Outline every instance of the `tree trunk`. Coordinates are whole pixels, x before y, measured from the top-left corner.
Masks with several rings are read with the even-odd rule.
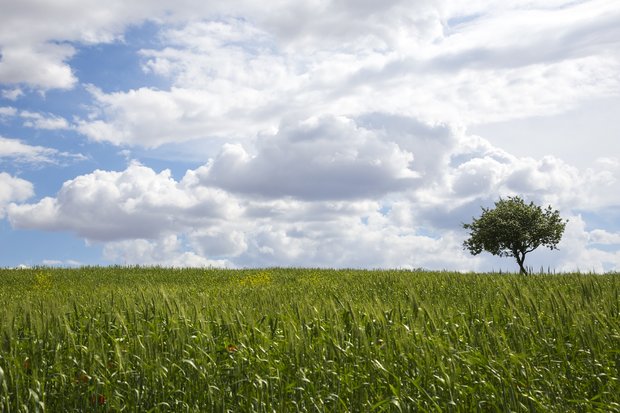
[[[520,274],[524,275],[528,275],[528,273],[525,267],[524,268],[525,253],[519,254],[518,252],[515,256],[516,259],[520,269]]]

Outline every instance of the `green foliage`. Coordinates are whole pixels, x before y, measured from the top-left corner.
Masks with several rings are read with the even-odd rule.
[[[371,271],[296,269],[220,270],[96,267],[79,269],[0,270],[0,411],[101,412],[366,412],[577,411],[620,412],[620,358],[620,274],[596,275],[549,275],[521,279],[516,275],[437,273],[418,271]]]
[[[463,224],[464,228],[470,230],[470,237],[464,243],[464,247],[474,255],[486,251],[494,255],[514,257],[519,265],[521,273],[527,273],[524,265],[525,255],[541,246],[556,249],[564,231],[567,221],[563,221],[558,210],[553,210],[550,205],[544,210],[532,202],[528,205],[518,196],[499,200],[493,209],[484,208],[481,216],[470,224]]]

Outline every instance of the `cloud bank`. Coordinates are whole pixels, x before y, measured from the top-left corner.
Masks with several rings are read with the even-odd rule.
[[[377,121],[393,118],[376,114],[359,122],[341,118],[311,119],[284,127],[252,149],[237,145],[224,145],[220,153],[204,165],[190,170],[178,181],[166,170],[159,172],[135,162],[121,172],[99,170],[66,182],[56,196],[33,203],[9,204],[7,216],[13,227],[54,231],[70,231],[90,242],[105,242],[105,256],[114,262],[134,263],[242,266],[283,265],[476,269],[488,266],[494,259],[467,256],[460,246],[465,235],[459,226],[479,214],[479,205],[490,205],[499,196],[521,194],[540,203],[551,203],[572,221],[558,256],[548,257],[548,262],[599,270],[618,265],[618,254],[596,249],[596,244],[615,242],[617,235],[599,229],[587,230],[578,212],[581,208],[598,209],[616,205],[615,192],[619,187],[617,162],[601,162],[598,169],[580,171],[551,156],[543,159],[518,158],[497,149],[483,139],[441,127],[428,127],[409,119],[400,121],[418,128],[384,127]]]

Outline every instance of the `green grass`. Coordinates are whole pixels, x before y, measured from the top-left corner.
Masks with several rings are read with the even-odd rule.
[[[97,267],[77,269],[0,270],[0,412],[38,411],[63,412],[79,411],[330,412],[417,411],[581,411],[620,412],[620,276],[579,274],[532,276],[394,271],[321,270],[309,269],[221,270]]]

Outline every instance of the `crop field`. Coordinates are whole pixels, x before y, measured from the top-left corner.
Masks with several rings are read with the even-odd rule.
[[[50,269],[0,270],[0,411],[5,412],[161,412],[394,412],[583,411],[620,412],[620,275],[563,274],[549,275],[463,274],[444,272],[293,269],[219,270],[106,267],[89,267],[78,269]]]

